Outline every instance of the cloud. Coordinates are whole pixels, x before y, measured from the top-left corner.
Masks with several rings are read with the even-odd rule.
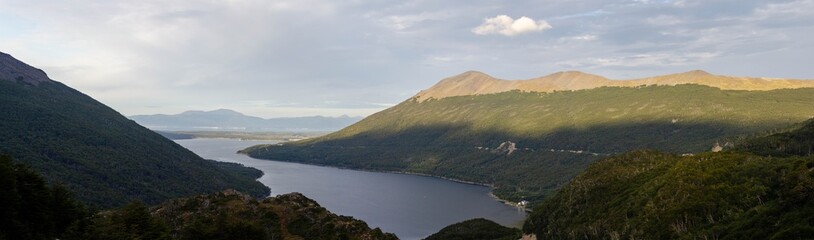
[[[664,15],[659,15],[659,16],[647,18],[646,21],[647,22],[652,25],[659,26],[663,26],[680,24],[684,21],[674,16]]]
[[[463,6],[452,1],[400,0],[364,0],[342,1],[318,0],[240,0],[218,1],[39,0],[25,1],[0,0],[0,50],[43,69],[53,78],[92,96],[126,115],[228,107],[238,111],[271,117],[277,116],[363,114],[360,106],[326,105],[324,101],[385,103],[402,101],[443,78],[473,69],[508,79],[524,79],[564,70],[585,70],[613,78],[632,78],[676,72],[697,68],[723,74],[811,79],[814,75],[809,59],[814,53],[814,11],[814,0],[758,1],[649,0],[646,4],[629,0],[545,1],[523,0],[510,2],[475,0]],[[249,102],[261,100],[281,103],[273,106]],[[504,41],[503,36],[515,36],[517,41]],[[383,107],[369,105],[369,113]],[[535,38],[518,38],[525,33]],[[500,37],[473,37],[474,34]]]
[[[585,68],[608,67],[633,67],[656,66],[682,66],[706,61],[713,58],[717,57],[722,54],[715,52],[691,52],[681,54],[665,53],[643,54],[638,54],[630,56],[625,56],[606,58],[591,58],[575,61],[566,61],[558,63],[559,65],[570,68]]]
[[[810,17],[814,15],[810,10],[810,9],[814,8],[814,0],[800,0],[784,3],[777,3],[769,4],[761,8],[755,9],[755,16],[760,19],[764,19],[776,17],[804,16]]]
[[[584,35],[572,36],[568,37],[564,37],[560,39],[561,42],[568,41],[592,41],[597,40],[598,37],[595,35],[590,34],[586,34]]]
[[[426,21],[434,21],[448,19],[451,15],[447,12],[423,12],[418,14],[394,15],[385,16],[377,19],[376,21],[382,25],[397,31],[401,31],[410,28],[414,27],[416,25]],[[368,17],[374,17],[372,16],[365,16]]]
[[[472,32],[478,35],[500,34],[506,36],[513,36],[526,33],[544,31],[553,27],[545,20],[540,20],[534,21],[533,19],[523,16],[517,19],[516,20],[506,15],[499,15],[495,17],[484,19],[483,24],[473,29]]]

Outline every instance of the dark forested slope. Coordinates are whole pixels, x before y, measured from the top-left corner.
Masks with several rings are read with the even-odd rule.
[[[536,234],[539,239],[708,239],[814,239],[814,159],[807,151],[814,137],[811,131],[814,121],[808,122],[790,131],[747,140],[733,150],[717,153],[704,153],[693,156],[680,156],[652,151],[636,151],[598,161],[552,197],[543,202],[529,217],[524,227],[524,232]]]
[[[152,204],[171,198],[232,188],[259,196],[265,196],[270,190],[255,180],[263,173],[237,165],[205,160],[175,143],[129,120],[112,109],[83,94],[60,83],[49,79],[45,73],[15,59],[9,55],[0,52],[0,153],[9,155],[42,173],[47,180],[60,183],[77,194],[77,198],[87,203],[104,207],[121,205],[135,199]]]
[[[296,193],[261,199],[232,190],[227,190],[217,193],[169,200],[157,206],[149,207],[136,200],[121,208],[94,212],[75,200],[71,192],[59,185],[50,185],[36,172],[21,164],[14,164],[9,157],[0,155],[0,206],[0,239],[26,239],[35,240],[55,239],[80,240],[147,239],[153,240],[186,239],[311,239],[342,240],[346,239],[379,240],[397,239],[394,235],[370,228],[362,221],[348,217],[332,214],[312,200]]]

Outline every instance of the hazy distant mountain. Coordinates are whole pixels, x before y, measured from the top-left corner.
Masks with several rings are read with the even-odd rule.
[[[248,116],[232,110],[224,109],[209,111],[187,111],[179,114],[169,115],[163,114],[130,116],[131,119],[146,127],[154,130],[177,131],[199,131],[203,130],[224,131],[335,131],[350,125],[362,119],[361,117],[350,117],[346,116],[334,117],[325,117],[321,116],[303,117],[277,118],[266,119],[252,116]]]
[[[487,94],[505,92],[515,90],[531,92],[544,92],[591,89],[601,87],[633,87],[645,85],[663,85],[672,86],[682,84],[695,84],[709,86],[725,90],[764,90],[787,89],[814,87],[814,81],[770,78],[738,77],[715,75],[699,70],[689,72],[631,80],[611,80],[601,76],[575,71],[560,72],[537,78],[525,80],[502,80],[477,71],[470,71],[444,79],[430,88],[420,92],[416,97],[420,102],[432,98],[439,99],[454,96]]]
[[[722,144],[731,137],[782,127],[814,117],[814,87],[814,81],[716,76],[702,70],[631,81],[617,81],[579,72],[563,72],[532,80],[514,81],[497,80],[479,72],[468,72],[445,79],[434,86],[395,106],[374,114],[342,130],[320,137],[278,145],[253,147],[242,151],[253,157],[378,170],[414,172],[489,184],[496,186],[495,195],[513,201],[528,200],[536,204],[573,178],[592,162],[605,156],[638,149],[654,149],[678,153],[707,151],[718,141]]]
[[[79,200],[99,206],[114,206],[137,200],[147,203],[158,203],[170,198],[234,188],[258,196],[266,196],[270,190],[256,180],[262,173],[257,170],[237,165],[206,160],[160,135],[133,122],[112,109],[86,95],[49,78],[43,71],[30,66],[4,53],[0,53],[0,155],[8,155],[38,171],[50,182],[61,183],[74,192]]]

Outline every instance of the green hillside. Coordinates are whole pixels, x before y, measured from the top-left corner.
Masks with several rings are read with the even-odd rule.
[[[680,156],[652,151],[637,151],[601,160],[593,164],[559,192],[542,203],[528,218],[524,227],[524,232],[536,234],[539,239],[775,239],[810,239],[814,236],[814,158],[796,146],[809,146],[814,138],[814,121],[790,131],[748,140],[731,151],[716,153],[705,153],[694,156]]]
[[[545,93],[521,92],[516,91],[485,95],[448,97],[420,102],[412,99],[375,114],[338,132],[321,137],[282,145],[255,146],[242,151],[251,157],[355,168],[423,173],[494,185],[498,196],[514,201],[538,200],[562,186],[592,162],[604,156],[639,149],[654,149],[677,153],[707,151],[717,142],[726,143],[730,137],[779,128],[814,117],[814,89],[795,89],[764,91],[743,91],[725,90],[699,85],[629,87],[608,87],[586,90]],[[509,154],[510,143],[515,143],[516,150]]]
[[[814,152],[814,118],[803,123],[791,127],[786,131],[773,134],[763,137],[748,139],[739,143],[734,149],[734,151],[747,151],[758,155],[783,157],[792,156],[811,156]]]
[[[233,188],[258,196],[266,196],[270,190],[255,180],[262,174],[259,170],[247,168],[238,165],[205,160],[175,143],[129,120],[110,108],[81,93],[62,84],[51,80],[40,70],[20,62],[8,55],[0,53],[0,154],[6,154],[42,173],[47,181],[61,183],[76,194],[78,199],[84,202],[102,207],[119,206],[136,199],[151,204],[160,202],[170,198]]]
[[[169,200],[154,207],[148,207],[137,201],[132,202],[121,208],[96,212],[92,211],[74,199],[72,193],[59,185],[50,185],[36,172],[21,164],[14,164],[8,156],[0,156],[0,212],[0,239],[28,239],[32,240],[47,239],[89,240],[138,239],[290,239],[357,239],[376,240],[397,239],[394,235],[370,228],[362,221],[348,217],[335,215],[297,192],[270,198],[259,199],[233,190],[227,190],[217,193]]]

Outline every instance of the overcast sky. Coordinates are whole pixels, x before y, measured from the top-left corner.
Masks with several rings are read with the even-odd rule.
[[[442,79],[469,70],[478,70],[502,79],[527,79],[565,70],[578,70],[618,79],[625,79],[703,69],[715,74],[749,76],[814,79],[814,0],[780,1],[736,0],[562,0],[512,1],[470,0],[464,1],[412,0],[233,0],[225,1],[155,0],[72,0],[0,0],[0,50],[46,71],[50,76],[95,98],[126,115],[161,113],[227,108],[262,117],[321,115],[367,115],[402,101]]]

